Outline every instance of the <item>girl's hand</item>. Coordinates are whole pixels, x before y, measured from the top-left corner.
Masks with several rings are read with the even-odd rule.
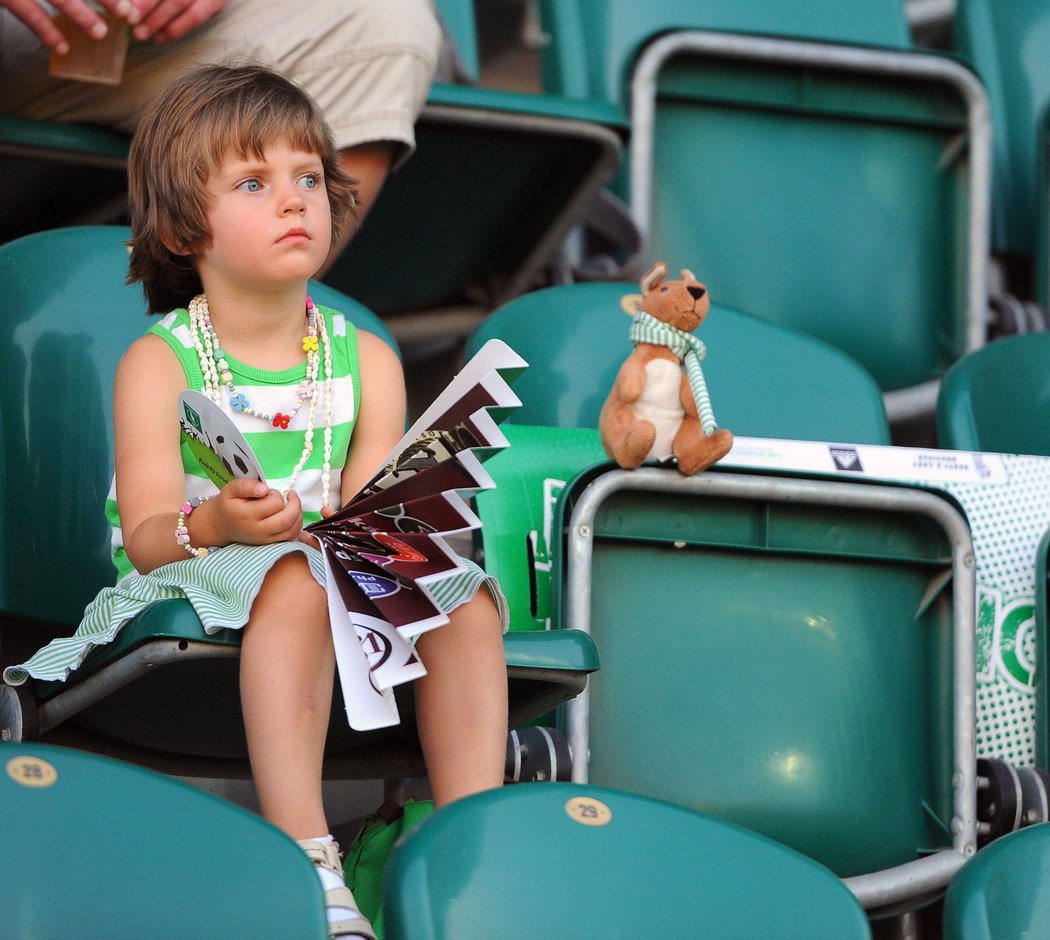
[[[294,491],[289,493],[287,502],[278,491],[268,488],[263,482],[246,479],[237,479],[228,483],[214,500],[210,522],[219,538],[218,544],[236,543],[254,545],[293,540],[299,536],[303,523],[301,502]]]
[[[310,533],[301,530],[296,539],[314,548],[320,549],[320,544],[317,538]],[[323,506],[320,511],[322,518],[325,519],[335,514],[336,510]]]

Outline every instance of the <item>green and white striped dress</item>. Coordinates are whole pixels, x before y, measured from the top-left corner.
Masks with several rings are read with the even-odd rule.
[[[184,598],[190,600],[208,633],[243,627],[267,570],[280,558],[295,551],[305,554],[314,578],[323,586],[326,578],[321,552],[298,541],[258,546],[230,545],[201,559],[188,557],[140,576],[125,553],[114,484],[111,488],[105,510],[112,527],[113,560],[119,576],[115,587],[103,589],[86,610],[83,620],[72,636],[54,640],[24,663],[4,669],[4,681],[16,686],[32,677],[41,680],[66,680],[94,647],[111,642],[123,626],[147,606],[161,599]],[[335,311],[320,307],[332,346],[333,405],[331,493],[339,494],[341,474],[358,414],[360,394],[356,327]],[[224,395],[220,405],[243,433],[259,459],[270,487],[283,489],[302,452],[309,407],[298,411],[286,431],[245,412],[234,411]],[[305,376],[305,361],[295,368],[277,372],[259,370],[227,356],[234,383],[256,410],[272,413],[288,408]],[[465,571],[428,587],[446,614],[472,598],[483,584],[489,589],[499,610],[503,629],[507,627],[507,606],[497,582],[471,561],[463,560]],[[202,389],[203,379],[186,309],[175,310],[147,330],[168,342],[182,364],[189,388]],[[295,490],[300,495],[306,524],[321,518],[323,447],[316,446],[296,479]],[[185,444],[182,448],[186,498],[212,495],[217,491]]]

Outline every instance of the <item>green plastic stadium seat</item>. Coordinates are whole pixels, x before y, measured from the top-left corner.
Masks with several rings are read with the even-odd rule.
[[[909,31],[901,6],[896,0],[874,0],[860,7],[827,0],[770,4],[761,0],[745,0],[728,5],[717,0],[651,0],[643,5],[615,0],[540,0],[543,21],[552,39],[543,51],[544,87],[555,93],[617,101],[624,89],[622,69],[654,35],[687,29],[702,29],[835,43],[908,49]],[[572,54],[582,50],[582,57]]]
[[[126,214],[126,178],[125,169],[129,138],[122,133],[87,125],[65,124],[0,115],[0,203],[4,206],[0,223],[0,243],[42,229],[79,224],[121,222]]]
[[[324,276],[326,281],[381,315],[426,311],[440,313],[432,333],[448,333],[439,316],[446,308],[484,312],[532,287],[559,252],[565,239],[618,168],[627,132],[626,119],[618,106],[602,101],[583,101],[483,87],[435,82],[415,126],[417,149],[413,157],[386,181],[382,195],[352,245]],[[478,46],[473,0],[439,0],[436,5],[470,79],[479,77]],[[441,336],[429,335],[424,343],[441,343]]]
[[[993,126],[992,234],[995,251],[1024,257],[1033,263],[1036,284],[1019,286],[1026,294],[1034,286],[1039,303],[1047,304],[1047,108],[1050,103],[1050,75],[1042,64],[1050,50],[1050,8],[1036,0],[1012,0],[1006,3],[989,0],[959,0],[954,21],[955,42],[960,53],[973,64],[987,90]]]
[[[479,79],[480,67],[474,5],[473,0],[436,0],[435,5],[445,30],[446,35],[452,42],[459,65],[467,78],[475,82]]]
[[[416,126],[417,152],[385,184],[381,198],[347,251],[326,274],[325,281],[381,315],[467,304],[491,307],[527,289],[557,253],[565,237],[619,165],[627,123],[617,106],[436,82]],[[0,242],[45,228],[97,221],[121,221],[124,215],[126,139],[99,129],[0,117],[0,166],[7,228],[0,227]]]
[[[615,938],[657,937],[675,940],[715,937],[725,940],[750,940],[761,937],[849,940],[871,937],[863,911],[843,885],[824,868],[804,856],[744,829],[667,803],[609,789],[548,783],[510,787],[461,800],[429,817],[393,852],[383,899],[387,940],[456,940],[485,937],[523,940],[541,935],[557,940],[611,940]],[[508,880],[513,872],[523,873],[509,889]]]
[[[5,665],[20,661],[53,636],[70,634],[99,588],[113,581],[108,528],[101,513],[112,475],[112,379],[120,355],[148,326],[141,289],[125,286],[127,228],[79,227],[38,233],[0,246],[0,277],[6,287],[0,305],[0,411],[3,415],[5,488],[0,506],[0,536],[4,563],[0,576],[0,651]],[[145,610],[113,644],[94,650],[67,683],[35,683],[39,727],[52,743],[67,743],[129,759],[166,771],[201,776],[243,775],[246,755],[237,679],[240,637],[236,630],[207,636],[187,601],[166,601]],[[584,633],[557,637],[557,658],[541,638],[507,637],[505,648],[511,685],[512,719],[516,724],[532,719],[577,693],[597,664],[593,643]],[[412,729],[410,700],[403,710],[407,732],[351,732],[336,691],[325,772],[334,777],[414,776],[422,772],[422,758]],[[367,309],[322,284],[310,285],[316,302],[335,307],[397,348],[387,328]]]
[[[942,447],[963,450],[1031,454],[1050,456],[1050,333],[1041,332],[1015,335],[998,339],[960,360],[945,376],[939,394],[937,420],[938,440]]]
[[[525,294],[488,315],[467,340],[468,357],[492,337],[504,340],[531,364],[514,385],[522,405],[503,427],[512,446],[485,464],[499,486],[476,496],[486,522],[481,534],[486,568],[499,578],[512,609],[511,631],[545,629],[551,624],[550,573],[552,547],[548,543],[553,510],[564,484],[584,468],[606,459],[596,431],[599,411],[622,362],[630,352],[629,318],[620,311],[620,297],[638,291],[637,285],[614,282],[553,287]],[[879,387],[860,365],[825,342],[715,303],[698,333],[709,349],[704,365],[718,422],[740,435],[888,444],[889,428]]]
[[[860,364],[825,342],[725,306],[716,295],[708,316],[697,332],[709,350],[703,364],[718,424],[745,436],[884,444],[889,443],[889,428],[878,385]],[[512,423],[596,429],[599,412],[622,363],[633,349],[628,334],[631,320],[619,307],[622,296],[640,292],[637,284],[614,282],[560,286],[532,292],[512,301],[485,318],[468,340],[467,356],[493,337],[503,339],[531,364],[514,387],[523,404],[510,418]]]
[[[603,665],[565,717],[574,754],[590,756],[574,763],[573,779],[669,800],[752,828],[811,856],[845,878],[867,909],[887,914],[895,905],[913,905],[941,891],[975,845],[974,684],[975,575],[968,523],[940,494],[906,487],[713,471],[686,478],[663,467],[623,471],[605,464],[584,472],[564,489],[554,527],[566,540],[554,557],[552,606],[560,626],[593,631]]]
[[[325,276],[325,281],[382,315],[459,306],[488,309],[529,289],[558,252],[566,236],[619,165],[627,123],[617,107],[603,102],[586,102],[486,88],[435,83],[416,125],[417,151],[385,184],[382,195],[352,244]]]
[[[596,430],[598,411],[630,346],[619,301],[635,284],[570,285],[527,294],[491,314],[469,338],[468,352],[499,336],[531,363],[514,388],[524,404],[505,429],[512,446],[486,465],[500,485],[477,500],[505,500],[522,521],[483,530],[485,564],[499,572],[520,626],[592,630],[603,661],[583,697],[569,704],[565,721],[575,755],[590,755],[590,781],[674,802],[751,827],[812,856],[840,874],[874,914],[914,905],[941,892],[976,839],[972,644],[974,587],[967,524],[941,497],[913,489],[712,471],[690,478],[656,467],[623,473],[604,461]],[[741,435],[887,443],[888,431],[879,388],[860,365],[821,341],[716,304],[698,332],[709,348],[704,365],[718,422]]]
[[[900,0],[855,4],[829,2],[725,3],[678,0],[638,4],[627,0],[552,1],[543,5],[549,19],[548,87],[620,104],[633,125],[627,172],[615,182],[648,242],[647,257],[694,269],[720,302],[818,336],[852,355],[872,373],[885,393],[893,420],[932,412],[936,380],[958,357],[984,341],[987,278],[990,133],[983,87],[967,68],[947,56],[910,50]],[[556,77],[584,71],[585,79]]]
[[[107,758],[48,745],[0,743],[0,801],[4,808],[4,932],[6,936],[39,938],[96,935],[174,940],[191,937],[327,938],[323,895],[312,865],[292,839],[255,815],[192,786]]]
[[[1050,650],[1047,645],[1050,634],[1050,528],[1043,535],[1036,549],[1035,566],[1035,668],[1040,671],[1035,674],[1045,676],[1050,668]],[[1045,682],[1036,682],[1035,744],[1035,763],[1038,768],[1050,767],[1050,693]]]
[[[1012,833],[989,844],[967,863],[952,880],[945,898],[943,940],[1011,940],[1045,935],[1050,921],[1050,824],[1041,824]]]

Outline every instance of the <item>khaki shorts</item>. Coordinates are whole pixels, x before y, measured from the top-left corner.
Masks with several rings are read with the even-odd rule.
[[[424,103],[441,50],[442,31],[429,0],[228,0],[227,7],[198,29],[172,44],[131,41],[122,84],[109,86],[49,77],[46,51],[22,23],[4,11],[0,26],[0,111],[24,117],[96,124],[132,132],[138,113],[179,74],[200,64],[251,62],[269,65],[311,93],[325,114],[339,149],[380,140],[399,142],[398,163],[415,148],[413,124]]]

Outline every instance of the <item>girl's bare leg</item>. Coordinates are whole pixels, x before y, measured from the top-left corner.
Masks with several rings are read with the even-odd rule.
[[[321,785],[324,744],[329,722],[334,675],[334,658],[325,590],[312,578],[305,556],[297,553],[283,557],[268,573],[253,606],[242,642],[240,684],[243,713],[253,776],[262,814],[296,840],[316,838],[329,832],[324,810]]]
[[[449,624],[420,636],[416,646],[429,674],[415,683],[417,722],[433,796],[438,807],[479,791],[503,785],[507,731],[507,687],[505,657],[496,606],[486,590],[480,590],[474,599],[451,613]]]

